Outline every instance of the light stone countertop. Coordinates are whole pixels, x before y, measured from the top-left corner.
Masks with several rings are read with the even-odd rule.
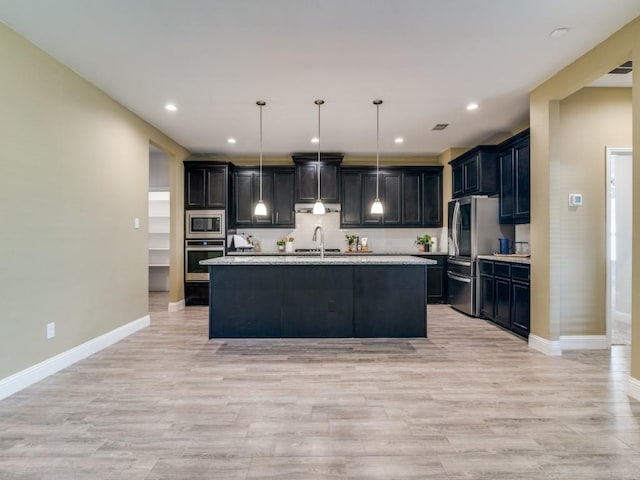
[[[487,260],[505,262],[509,263],[513,263],[530,264],[530,257],[507,256],[485,255],[478,255],[478,260]]]
[[[330,256],[447,256],[448,252],[421,252],[417,251],[413,252],[377,252],[373,251],[357,252],[342,252],[325,252],[325,257]],[[227,256],[318,256],[319,252],[297,252],[293,253],[281,252],[258,252],[250,251],[246,252],[240,251],[227,252]]]
[[[241,255],[227,256],[213,259],[203,260],[199,264],[208,266],[215,265],[434,265],[438,263],[434,260],[409,256],[375,255],[344,255],[326,256],[322,260],[318,254],[313,255]]]

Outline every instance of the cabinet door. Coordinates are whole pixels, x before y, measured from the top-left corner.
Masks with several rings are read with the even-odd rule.
[[[444,267],[440,266],[430,266],[427,267],[427,299],[428,303],[444,303],[446,300],[446,293],[445,289],[446,281],[446,273]]]
[[[185,171],[185,209],[200,209],[205,208],[205,190],[207,169],[203,168],[190,168]]]
[[[487,275],[480,275],[480,312],[482,317],[490,320],[494,320],[495,314],[494,310],[495,296],[495,290],[494,277]]]
[[[251,208],[252,216],[254,225],[271,225],[275,222],[274,200],[274,176],[272,172],[267,172],[263,169],[262,179],[259,173],[252,173],[253,191],[253,200]],[[262,180],[262,198],[267,210],[267,216],[258,216],[254,215],[255,205],[258,201],[260,197],[260,180]]]
[[[206,181],[206,189],[205,187],[206,197],[205,208],[210,209],[225,209],[227,201],[227,169],[223,167],[214,167],[207,170]]]
[[[452,168],[452,177],[453,197],[455,198],[464,195],[464,173],[463,166],[464,165],[460,164]]]
[[[422,197],[421,186],[422,184],[421,173],[418,172],[402,173],[402,221],[403,225],[421,225],[422,221]]]
[[[320,167],[321,193],[321,198],[323,202],[334,203],[339,203],[339,164],[321,163]]]
[[[530,289],[528,284],[512,282],[512,302],[511,329],[516,333],[527,338],[530,330]]]
[[[494,321],[505,328],[510,328],[511,320],[510,303],[511,305],[511,280],[505,279],[499,277],[495,277],[495,291],[494,314]]]
[[[464,179],[464,195],[475,193],[480,190],[480,154],[477,153],[463,163]]]
[[[361,224],[362,220],[361,216],[362,210],[362,174],[359,172],[343,172],[341,176],[342,195],[341,212],[341,226],[351,226]]]
[[[401,180],[401,174],[395,172],[393,173],[386,173],[380,176],[381,183],[380,196],[384,209],[383,218],[383,225],[399,225],[402,223],[401,212],[402,197]]]
[[[316,170],[317,164],[310,162],[308,163],[304,163],[296,164],[295,168],[296,184],[296,202],[309,203],[317,201],[317,181]]]
[[[371,208],[376,196],[376,185],[377,177],[375,172],[373,173],[364,173],[362,176],[362,223],[368,225],[380,225],[382,222],[383,215],[377,215],[371,214]],[[383,180],[383,174],[380,175],[379,191],[380,199],[383,205],[385,214],[387,210],[387,206],[383,191],[384,185]]]
[[[500,219],[500,223],[511,223],[513,219],[515,198],[514,191],[514,162],[513,149],[509,148],[498,153],[498,157],[500,173],[500,197],[499,201]]]
[[[273,178],[273,204],[275,215],[274,224],[280,226],[294,226],[295,222],[294,205],[294,174],[291,170],[290,172],[275,172]]]
[[[442,183],[442,172],[438,173],[427,173],[423,174],[423,225],[427,227],[441,228],[443,224],[443,206]]]
[[[234,172],[233,177],[234,219],[234,224],[238,226],[247,226],[253,224],[253,214],[255,206],[253,203],[253,174],[249,172]]]
[[[525,223],[529,221],[530,215],[530,154],[529,141],[528,137],[525,141],[521,142],[514,147],[514,170],[515,206],[513,215],[516,220],[521,223]]]

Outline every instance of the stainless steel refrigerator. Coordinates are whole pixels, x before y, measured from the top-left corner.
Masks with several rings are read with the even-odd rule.
[[[509,238],[512,244],[514,240],[514,225],[500,225],[499,220],[499,199],[482,196],[468,196],[451,201],[448,205],[448,269],[447,274],[448,302],[453,308],[472,316],[479,316],[479,281],[477,277],[477,256],[498,252],[499,238]]]

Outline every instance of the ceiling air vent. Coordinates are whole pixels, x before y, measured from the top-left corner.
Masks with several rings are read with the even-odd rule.
[[[437,124],[431,129],[435,131],[443,130],[448,127],[449,124],[447,123],[438,123],[440,124]]]
[[[627,61],[618,67],[609,72],[611,74],[624,74],[628,73],[632,71],[632,61]]]

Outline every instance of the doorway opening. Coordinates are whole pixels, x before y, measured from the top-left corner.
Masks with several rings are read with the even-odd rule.
[[[148,256],[149,260],[148,287],[150,298],[150,306],[159,307],[162,303],[162,309],[166,311],[169,301],[170,226],[170,156],[150,143],[149,148],[148,223]]]
[[[632,254],[632,203],[633,199],[632,154],[632,146],[610,146],[606,148],[607,208],[606,234],[607,242],[607,336],[610,345],[631,345],[631,308],[632,292],[631,288]]]

